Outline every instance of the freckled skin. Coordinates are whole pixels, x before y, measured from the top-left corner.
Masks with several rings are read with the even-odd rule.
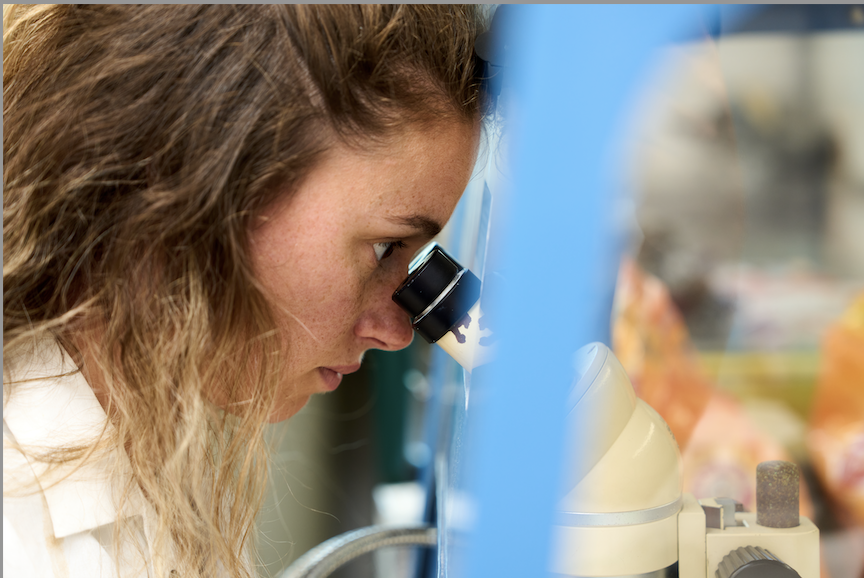
[[[399,350],[411,343],[413,333],[406,315],[390,298],[405,276],[411,256],[429,240],[428,233],[395,220],[420,215],[443,226],[451,215],[469,179],[475,160],[479,132],[476,126],[452,122],[433,128],[406,131],[387,143],[363,151],[339,145],[333,148],[292,193],[286,194],[268,210],[249,236],[254,271],[275,311],[288,360],[288,371],[280,385],[277,407],[270,421],[284,420],[300,410],[312,394],[330,390],[320,368],[355,368],[367,349]],[[375,244],[397,241],[407,244],[379,262],[375,252]]]

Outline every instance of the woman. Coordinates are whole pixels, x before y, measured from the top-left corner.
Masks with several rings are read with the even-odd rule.
[[[366,349],[402,349],[412,340],[411,326],[389,296],[405,275],[410,256],[444,226],[469,178],[477,145],[481,109],[479,73],[472,53],[481,18],[476,8],[456,6],[64,6],[4,8],[4,575],[73,576],[117,575],[252,576],[251,527],[263,494],[267,457],[261,433],[266,422],[290,418],[313,394],[337,388],[343,374],[357,370]]]

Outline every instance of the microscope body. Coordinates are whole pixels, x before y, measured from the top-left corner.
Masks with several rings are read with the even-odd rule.
[[[575,357],[577,379],[567,400],[569,452],[553,533],[553,552],[549,570],[561,576],[586,577],[661,577],[674,567],[681,578],[819,578],[819,531],[809,519],[798,516],[798,487],[797,466],[780,461],[761,464],[757,473],[757,512],[743,512],[740,504],[729,498],[701,499],[681,492],[681,458],[675,438],[661,416],[643,401],[637,399],[624,369],[607,347],[596,342],[581,349]]]

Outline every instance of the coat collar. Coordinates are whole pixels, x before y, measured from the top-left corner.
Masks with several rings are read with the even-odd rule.
[[[43,463],[34,459],[31,454],[64,447],[89,447],[98,439],[107,440],[98,446],[108,446],[114,435],[114,429],[91,389],[65,350],[52,339],[38,341],[27,353],[13,352],[4,372],[4,387],[8,379],[14,383],[11,395],[4,394],[3,419],[18,445],[24,452],[45,498],[53,526],[54,534],[58,539],[115,522],[118,518],[116,499],[131,476],[131,468],[127,456],[115,446],[96,452],[82,462],[64,464],[50,469]],[[143,514],[144,501],[139,489],[133,487],[127,515]]]

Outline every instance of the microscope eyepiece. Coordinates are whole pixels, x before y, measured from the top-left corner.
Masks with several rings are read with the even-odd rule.
[[[412,327],[429,343],[437,343],[464,367],[470,371],[474,367],[488,361],[488,352],[491,342],[491,331],[485,324],[479,306],[481,282],[471,271],[463,267],[436,243],[432,243],[423,249],[411,263],[408,276],[392,295],[393,300],[410,315]]]

